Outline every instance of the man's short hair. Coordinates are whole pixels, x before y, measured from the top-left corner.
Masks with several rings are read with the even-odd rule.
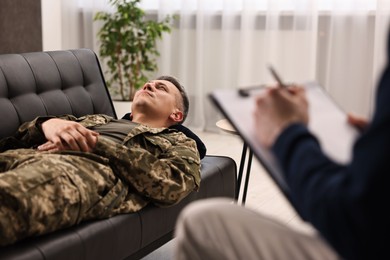
[[[184,88],[175,77],[171,76],[164,75],[157,78],[156,80],[164,80],[168,81],[174,85],[179,91],[182,98],[182,106],[183,120],[179,123],[181,124],[184,122],[187,117],[189,109],[189,100]]]

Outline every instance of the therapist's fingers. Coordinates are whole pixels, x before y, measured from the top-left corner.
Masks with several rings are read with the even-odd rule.
[[[368,127],[369,123],[369,122],[367,119],[367,118],[353,114],[354,113],[348,113],[347,115],[347,119],[348,123],[355,127],[359,130],[362,131]]]

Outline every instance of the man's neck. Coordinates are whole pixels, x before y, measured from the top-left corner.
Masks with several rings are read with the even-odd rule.
[[[150,127],[157,128],[169,127],[171,125],[165,120],[161,120],[154,118],[149,117],[151,116],[147,116],[142,114],[138,114],[136,115],[132,115],[132,122],[133,122],[145,125]]]

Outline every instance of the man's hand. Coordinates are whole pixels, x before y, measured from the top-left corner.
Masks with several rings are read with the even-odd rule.
[[[42,123],[42,130],[48,142],[38,147],[38,150],[43,151],[48,151],[69,150],[89,152],[94,148],[97,141],[98,133],[88,129],[76,122],[61,119],[53,118],[55,119],[50,119]]]
[[[306,125],[308,124],[308,103],[306,97],[304,87],[291,86],[287,88],[273,87],[268,89],[256,98],[256,105],[254,114],[257,139],[265,146],[269,148],[273,145],[275,141],[284,128],[293,123],[302,123]]]

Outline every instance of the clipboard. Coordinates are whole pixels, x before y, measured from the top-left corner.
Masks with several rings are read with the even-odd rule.
[[[309,123],[308,128],[318,139],[324,153],[337,163],[348,163],[351,159],[353,145],[359,134],[358,130],[352,126],[347,121],[347,115],[341,108],[316,81],[302,84],[305,88],[309,106]],[[218,89],[210,93],[209,97],[214,105],[218,108],[248,146],[259,161],[286,197],[290,202],[290,190],[280,165],[270,150],[262,146],[257,140],[255,136],[255,129],[253,115],[255,107],[255,98],[262,90],[251,91],[251,95],[244,97],[240,95],[238,89]]]

